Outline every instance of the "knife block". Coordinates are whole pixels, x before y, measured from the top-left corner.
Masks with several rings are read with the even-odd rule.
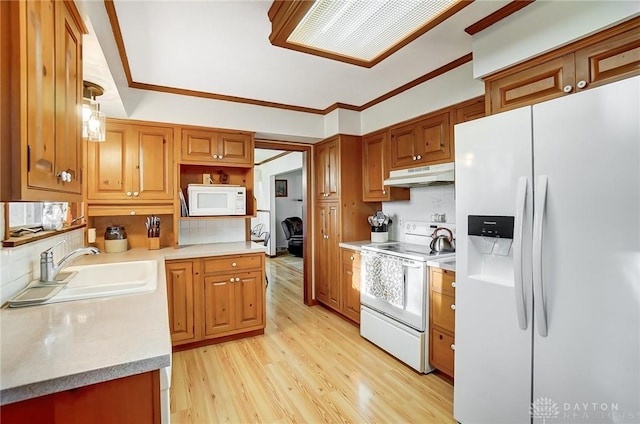
[[[148,249],[151,250],[158,250],[160,247],[160,238],[156,237],[152,238],[148,238]]]

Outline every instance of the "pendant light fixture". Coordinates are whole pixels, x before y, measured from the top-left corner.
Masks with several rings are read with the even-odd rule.
[[[103,88],[95,83],[83,81],[83,96],[82,119],[82,135],[84,140],[95,142],[102,142],[106,140],[106,115],[100,111],[100,106],[96,98],[104,93]]]

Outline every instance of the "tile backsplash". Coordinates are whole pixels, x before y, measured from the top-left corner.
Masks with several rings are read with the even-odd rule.
[[[403,240],[403,234],[400,227],[400,221],[412,220],[415,221],[430,221],[432,213],[446,214],[446,222],[451,223],[455,222],[455,187],[452,183],[445,185],[440,185],[411,188],[411,199],[407,201],[403,201],[383,202],[382,207],[384,213],[391,216],[393,221],[390,231],[389,238],[395,240]]]
[[[179,224],[179,232],[178,245],[184,245],[215,243],[245,241],[245,233],[246,231],[244,219],[200,219],[196,220],[181,220]]]
[[[0,248],[0,304],[4,303],[23,288],[30,282],[36,279],[40,278],[40,253],[62,240],[66,240],[66,242],[54,248],[54,260],[57,262],[69,252],[78,248],[84,246],[84,238],[83,229],[78,229],[55,236],[46,239],[16,247],[6,248]]]

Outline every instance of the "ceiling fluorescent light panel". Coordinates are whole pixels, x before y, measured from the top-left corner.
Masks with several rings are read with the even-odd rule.
[[[458,0],[316,0],[313,5],[287,39],[287,42],[360,60],[371,61],[396,45],[455,4]]]

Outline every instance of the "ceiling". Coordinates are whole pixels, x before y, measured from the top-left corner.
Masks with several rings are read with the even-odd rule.
[[[321,111],[337,103],[361,106],[402,86],[471,52],[471,38],[464,29],[506,5],[510,1],[477,0],[370,69],[270,45],[271,24],[267,15],[271,1],[257,0],[159,1],[150,0],[140,1],[114,0],[114,5],[133,82],[276,103],[276,107],[301,107]],[[78,2],[91,33],[85,38],[84,67],[85,79],[102,84],[106,93],[98,99],[108,116],[124,116],[122,92],[128,82],[117,75],[125,75],[119,54],[103,54],[115,48],[113,32],[103,30],[109,22],[103,2],[86,0]],[[94,31],[94,27],[102,27],[103,31]]]

